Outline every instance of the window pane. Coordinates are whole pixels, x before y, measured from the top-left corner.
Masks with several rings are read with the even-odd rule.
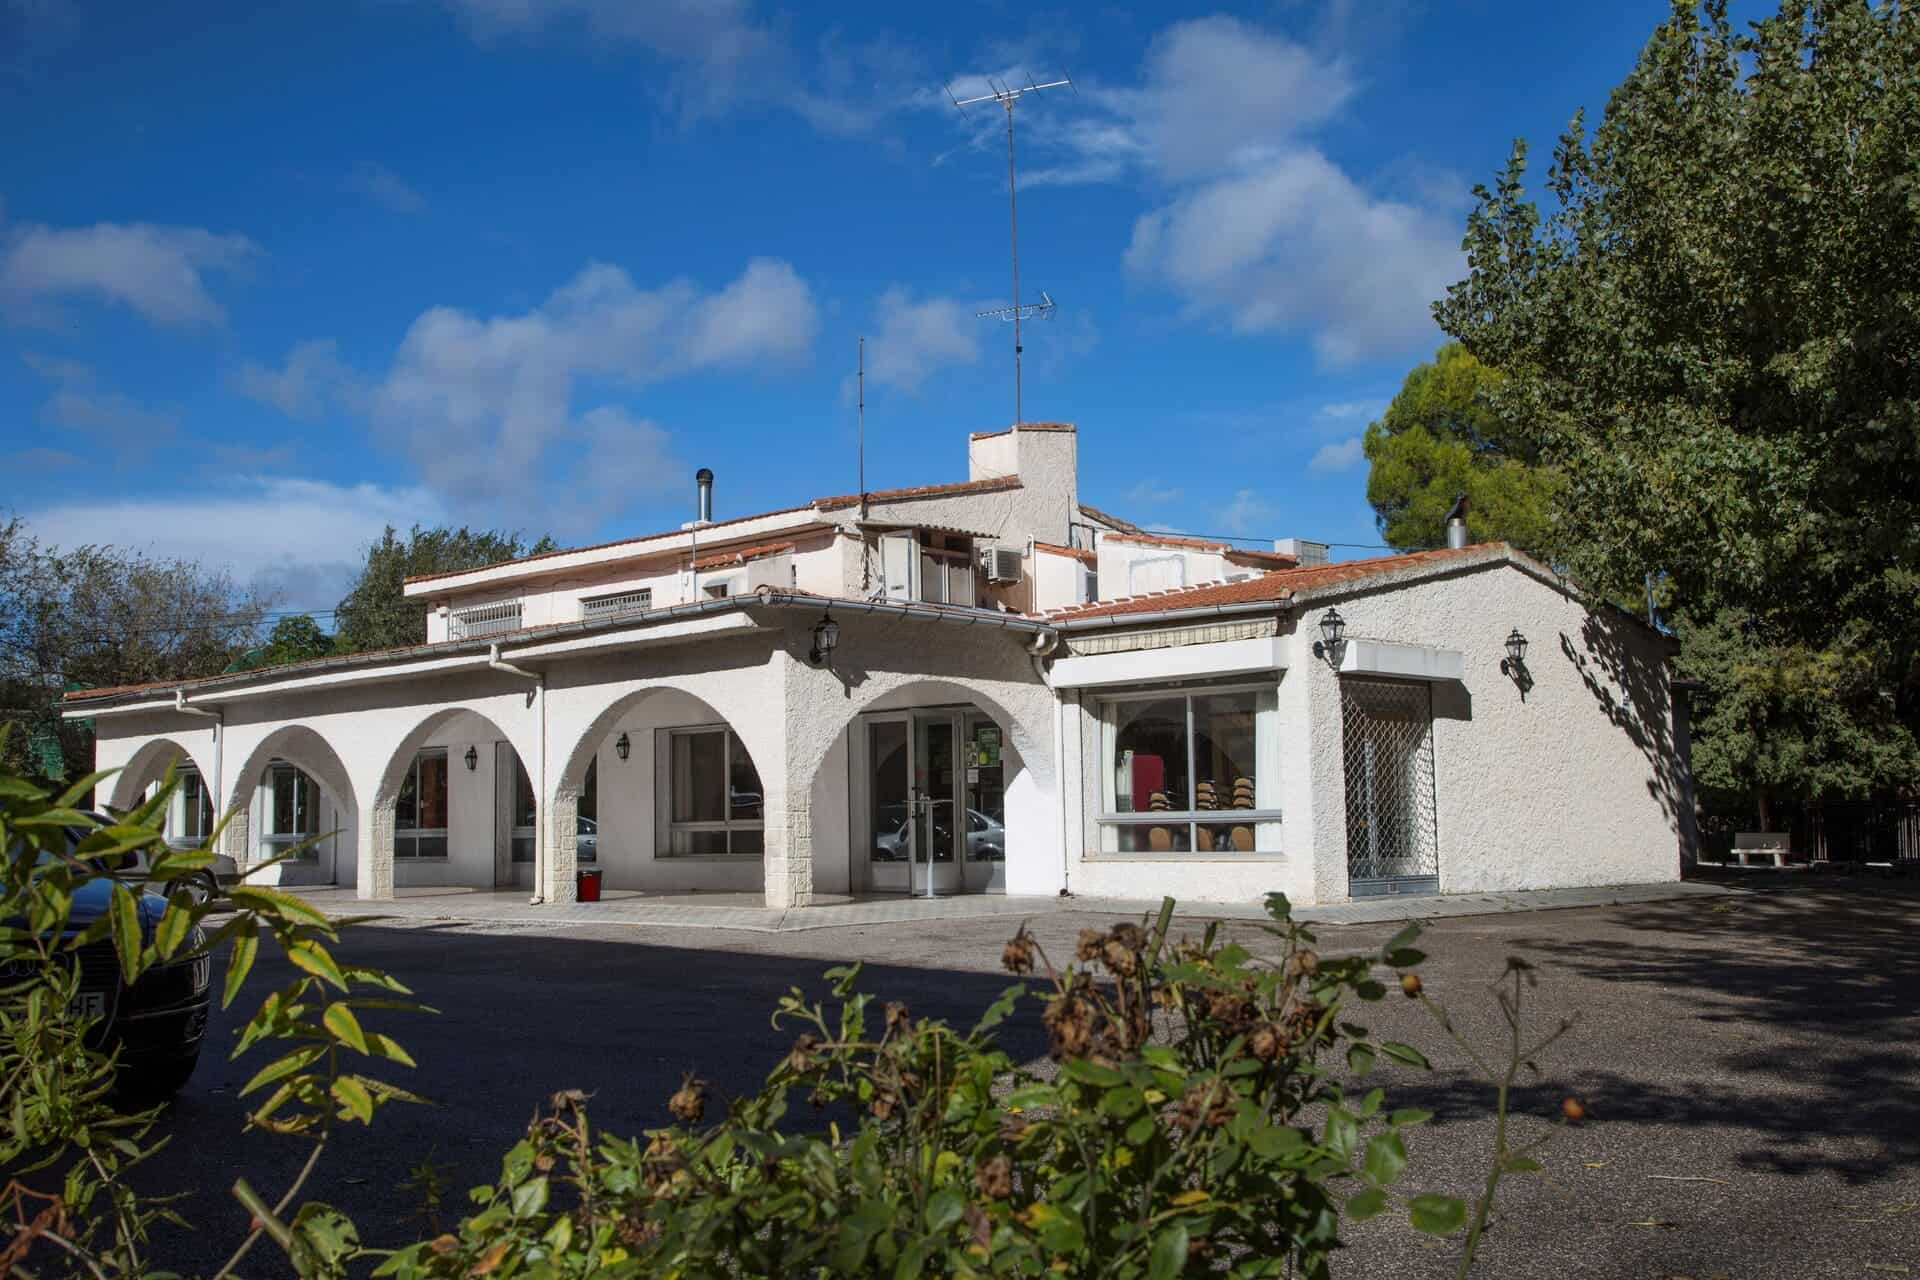
[[[396,829],[413,829],[418,827],[418,777],[419,759],[417,755],[402,780],[396,803]]]
[[[436,836],[419,836],[415,838],[416,856],[423,858],[443,858],[447,856],[448,837],[442,835]]]
[[[448,755],[444,749],[422,752],[418,759],[418,826],[423,829],[445,829],[448,824]]]
[[[1112,837],[1111,849],[1120,852],[1155,853],[1192,851],[1192,835],[1191,824],[1185,821],[1162,824],[1108,824],[1105,829]]]
[[[728,852],[727,832],[722,828],[689,830],[685,828],[676,828],[671,831],[670,842],[673,853],[697,855],[724,854]]]
[[[1193,696],[1193,707],[1196,809],[1256,809],[1256,774],[1255,728],[1258,693],[1250,691]]]
[[[1257,836],[1265,829],[1274,827],[1278,824],[1233,823],[1198,823],[1196,833],[1199,852],[1254,852],[1259,846]]]
[[[275,835],[297,834],[303,830],[299,820],[299,772],[289,764],[280,763],[270,766],[269,779],[271,804],[269,833]]]
[[[511,861],[515,863],[531,863],[534,859],[534,837],[517,835],[511,838]]]
[[[577,816],[582,819],[593,820],[597,819],[597,758],[590,760],[576,807]]]
[[[527,770],[515,755],[515,792],[512,822],[515,828],[533,827],[536,820],[536,806],[533,785]]]
[[[1109,705],[1112,739],[1111,774],[1114,812],[1144,812],[1163,809],[1184,810],[1190,805],[1185,721],[1186,703],[1184,697],[1160,700],[1117,702]]]
[[[757,855],[762,853],[764,848],[764,832],[758,828],[733,829],[730,835],[730,852],[739,855]]]
[[[672,801],[671,818],[673,822],[723,821],[726,815],[725,736],[722,731],[673,735],[671,740],[672,762]]]
[[[761,820],[764,814],[762,786],[757,770],[744,746],[729,733],[729,797],[730,817],[734,820]]]

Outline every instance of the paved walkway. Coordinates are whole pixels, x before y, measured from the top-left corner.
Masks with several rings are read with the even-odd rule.
[[[1001,916],[1016,917],[1068,912],[1125,917],[1157,910],[1159,902],[1110,898],[965,895],[936,898],[818,896],[812,906],[790,910],[766,909],[759,894],[654,895],[610,890],[600,903],[529,905],[525,890],[400,889],[391,902],[362,902],[348,889],[329,887],[296,890],[335,916],[370,915],[421,925],[448,923],[527,929],[596,925],[728,929],[768,933]],[[1296,917],[1312,924],[1339,925],[1615,905],[1740,892],[1720,884],[1685,882],[1535,891],[1369,899],[1296,909]],[[1249,920],[1266,918],[1259,903],[1181,903],[1176,913],[1185,918]]]

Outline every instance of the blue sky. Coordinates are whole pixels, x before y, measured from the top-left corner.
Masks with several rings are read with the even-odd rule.
[[[1082,499],[1150,524],[1205,534],[1375,542],[1357,438],[1412,364],[1439,344],[1427,304],[1464,270],[1459,244],[1470,192],[1524,135],[1541,161],[1575,107],[1599,109],[1666,8],[1659,0],[1582,5],[1483,2],[1049,8],[1015,4],[764,6],[745,0],[393,0],[176,6],[0,0],[0,502],[53,542],[108,541],[198,558],[268,582],[289,606],[329,608],[382,524],[467,522],[586,542],[673,526],[690,514],[693,469],[713,467],[721,517],[855,488],[854,346],[868,338],[867,473],[872,487],[965,478],[964,435],[1012,420],[1010,332],[973,314],[1008,299],[1003,116],[990,105],[957,113],[944,91],[977,92],[984,75],[1077,82],[1020,104],[1022,293],[1050,292],[1058,313],[1026,328],[1026,418],[1080,424]]]

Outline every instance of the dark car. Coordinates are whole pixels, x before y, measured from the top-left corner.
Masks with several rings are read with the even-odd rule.
[[[130,986],[123,981],[113,942],[108,938],[86,945],[76,955],[80,980],[75,1002],[80,1012],[97,1019],[88,1034],[88,1044],[101,1051],[119,1050],[119,1084],[127,1093],[154,1098],[169,1096],[185,1086],[195,1068],[206,1031],[210,1008],[210,961],[203,951],[204,937],[197,928],[169,962],[150,967]],[[75,885],[65,935],[75,936],[108,912],[114,880],[102,873]],[[143,937],[150,939],[168,904],[159,894],[141,890],[135,903]],[[31,977],[31,964],[17,961],[1,968],[0,983]],[[76,845],[86,832],[70,831],[69,842]]]

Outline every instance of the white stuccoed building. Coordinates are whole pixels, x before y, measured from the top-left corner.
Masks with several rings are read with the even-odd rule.
[[[182,682],[70,694],[68,716],[93,722],[108,804],[131,805],[176,764],[186,775],[168,824],[172,838],[192,842],[230,810],[223,848],[244,866],[318,834],[316,847],[272,870],[282,883],[351,885],[367,900],[418,887],[523,888],[544,901],[569,901],[590,869],[614,893],[760,892],[773,908],[867,894],[1086,894],[1241,902],[1278,888],[1304,904],[1358,896],[1615,884],[1676,879],[1694,841],[1685,713],[1669,686],[1669,641],[1617,610],[1590,607],[1551,571],[1497,543],[1326,565],[1314,543],[1261,551],[1153,534],[1078,501],[1073,426],[1031,424],[970,437],[967,481],[830,497],[759,515],[712,520],[710,476],[701,487],[701,518],[678,530],[412,581],[405,589],[427,617],[426,645]]]

